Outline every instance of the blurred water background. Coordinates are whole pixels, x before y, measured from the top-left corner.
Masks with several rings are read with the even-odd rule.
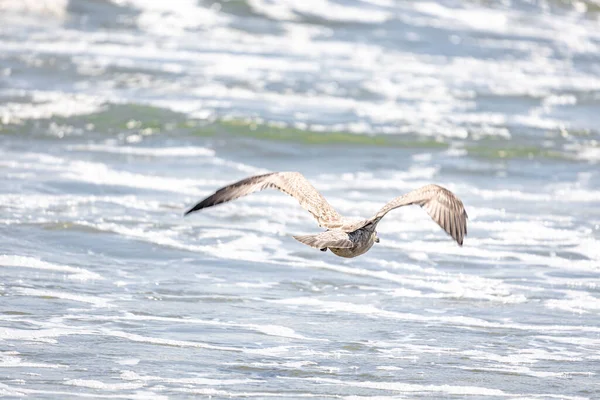
[[[599,399],[600,393],[600,5],[597,1],[361,0],[0,0],[0,397],[166,399],[199,397],[228,398],[344,398]],[[363,257],[347,260],[303,246],[290,235],[320,231],[293,199],[277,192],[265,192],[183,219],[184,209],[222,185],[258,172],[294,169],[303,172],[342,214],[368,217],[395,196],[431,182],[445,185],[463,199],[470,217],[465,247],[459,248],[417,207],[395,210],[379,226],[381,242]]]

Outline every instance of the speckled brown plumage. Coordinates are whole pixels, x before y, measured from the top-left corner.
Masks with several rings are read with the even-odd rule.
[[[302,207],[313,215],[319,225],[328,230],[318,234],[297,236],[293,237],[307,245],[323,250],[330,249],[333,253],[342,257],[355,257],[366,252],[379,240],[375,230],[378,223],[389,211],[399,207],[416,204],[424,208],[432,219],[441,227],[461,246],[467,233],[467,216],[462,202],[450,191],[440,186],[432,184],[420,188],[398,197],[389,202],[371,218],[358,221],[341,216],[311,184],[298,172],[274,172],[250,177],[224,187],[186,211],[185,215],[209,207],[233,200],[246,195],[269,188],[275,188],[297,199]]]

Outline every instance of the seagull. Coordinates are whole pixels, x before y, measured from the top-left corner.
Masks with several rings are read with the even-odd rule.
[[[467,215],[462,202],[449,190],[435,184],[430,184],[395,198],[386,204],[371,218],[357,220],[341,216],[300,172],[273,172],[260,175],[252,176],[221,188],[186,211],[184,215],[223,203],[269,188],[277,189],[295,198],[303,208],[313,215],[319,226],[327,230],[316,234],[293,236],[299,242],[322,251],[330,251],[339,257],[352,258],[364,254],[376,243],[380,242],[376,229],[378,223],[390,210],[409,205],[418,205],[425,209],[431,218],[461,246],[467,233]]]

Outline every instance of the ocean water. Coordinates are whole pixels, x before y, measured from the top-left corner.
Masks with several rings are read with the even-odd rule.
[[[50,399],[314,398],[319,399],[599,399],[600,395],[600,4],[596,0],[572,1],[229,0],[0,0],[0,397]],[[460,248],[419,207],[406,207],[389,213],[378,228],[381,242],[360,258],[344,259],[303,246],[290,236],[321,230],[291,197],[270,190],[183,218],[186,208],[223,185],[254,174],[281,170],[300,170],[343,215],[368,217],[393,197],[432,182],[448,187],[462,199],[469,216],[469,234]]]

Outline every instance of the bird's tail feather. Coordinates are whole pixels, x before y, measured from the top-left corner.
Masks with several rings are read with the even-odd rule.
[[[293,236],[295,239],[304,244],[318,249],[335,248],[351,248],[353,245],[347,233],[340,231],[333,230],[310,235],[305,235]]]
[[[314,234],[310,235],[303,235],[293,236],[293,238],[306,245],[316,248],[322,249],[324,247],[320,247],[322,240],[321,242],[318,238],[319,234]]]

